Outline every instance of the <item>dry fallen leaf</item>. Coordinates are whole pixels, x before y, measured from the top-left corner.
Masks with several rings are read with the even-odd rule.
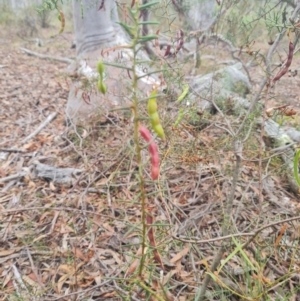
[[[274,245],[275,247],[276,248],[279,244],[281,240],[283,235],[284,235],[285,232],[288,227],[288,224],[284,224],[281,228],[277,237]]]
[[[137,258],[132,262],[125,274],[124,278],[126,278],[135,272],[138,266],[139,266],[140,260],[139,256],[143,255],[142,254],[142,247],[140,247],[137,252],[136,255]],[[146,254],[147,250],[147,248],[144,249],[144,254]]]
[[[186,246],[183,250],[176,254],[170,261],[172,263],[176,263],[178,261],[187,254],[189,250],[189,246]]]
[[[73,253],[75,257],[76,257],[82,260],[86,261],[87,258],[82,252],[79,248],[75,247],[73,247],[72,250]]]

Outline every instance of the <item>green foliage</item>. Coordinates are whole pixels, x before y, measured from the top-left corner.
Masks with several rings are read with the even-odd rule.
[[[59,5],[63,5],[65,3],[70,2],[70,0],[43,0],[43,2],[41,6],[39,7],[39,11],[46,10],[57,10],[59,6]]]
[[[37,6],[36,9],[38,13],[38,19],[39,25],[43,28],[48,28],[50,27],[51,15],[51,11],[49,10],[43,9],[43,7],[41,6]]]
[[[230,1],[229,10],[222,19],[225,26],[223,26],[222,32],[226,38],[236,45],[241,46],[246,46],[257,40],[263,39],[267,36],[272,41],[277,33],[286,27],[286,17],[290,10],[288,4],[280,4],[280,0],[278,3],[268,0],[261,1],[258,6],[256,1],[240,0],[242,1]]]
[[[300,187],[299,167],[299,163],[300,151],[299,149],[298,151],[296,151],[294,158],[294,176],[296,180],[296,181]]]
[[[16,15],[15,14],[12,10],[8,5],[0,5],[0,25],[8,25],[12,24],[15,20]]]

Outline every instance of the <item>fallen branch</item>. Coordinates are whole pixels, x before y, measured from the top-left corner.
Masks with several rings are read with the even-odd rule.
[[[49,60],[62,62],[65,63],[70,64],[74,61],[72,59],[59,57],[54,57],[37,53],[37,52],[32,51],[22,47],[20,47],[20,50],[24,52],[29,55],[39,57],[37,58]]]

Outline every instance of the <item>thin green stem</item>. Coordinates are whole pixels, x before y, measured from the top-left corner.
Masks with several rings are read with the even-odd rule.
[[[138,173],[140,188],[141,210],[142,214],[141,218],[142,224],[142,252],[141,259],[139,267],[138,274],[141,278],[143,271],[145,259],[146,237],[146,202],[145,181],[143,175],[143,170],[142,157],[141,152],[142,148],[139,141],[139,119],[140,121],[139,112],[139,102],[137,94],[137,88],[139,78],[136,72],[137,60],[137,55],[138,51],[137,46],[139,38],[139,24],[138,8],[137,11],[134,15],[135,30],[134,37],[132,42],[133,56],[133,67],[132,65],[133,75],[132,90],[133,104],[132,108],[134,117],[134,140],[136,152],[138,168]]]
[[[150,288],[142,281],[138,281],[137,284],[139,286],[152,295],[158,300],[161,301],[165,301],[165,299],[160,296],[154,291]]]

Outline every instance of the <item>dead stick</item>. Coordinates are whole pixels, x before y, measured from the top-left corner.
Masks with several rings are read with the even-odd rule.
[[[0,148],[0,152],[16,153],[26,153],[26,151],[21,149],[9,148]]]
[[[30,261],[32,271],[34,274],[40,286],[40,288],[44,288],[45,287],[37,270],[36,266],[35,266],[30,252],[27,246],[26,249],[29,261]]]
[[[74,61],[73,60],[68,58],[54,57],[37,53],[37,52],[32,51],[22,47],[20,47],[20,50],[24,52],[29,55],[35,56],[42,59],[52,60],[62,62],[69,64],[70,64]]]
[[[2,183],[6,182],[20,178],[21,178],[27,175],[27,172],[21,172],[19,173],[5,177],[0,179],[0,183]]]
[[[45,127],[57,116],[57,112],[54,112],[49,115],[43,123],[41,123],[39,127],[32,133],[28,136],[22,140],[22,143],[26,143],[29,140],[35,136]],[[2,155],[4,154],[4,159],[8,158],[7,157],[7,153],[12,152],[24,152],[26,151],[18,150],[13,148],[11,149],[0,149],[0,155]],[[7,181],[8,176],[7,178],[3,178],[5,179],[5,181],[2,180],[1,178],[0,183],[3,182],[4,182]],[[16,175],[13,176],[17,176],[16,178],[20,177]],[[14,177],[13,179],[15,179]],[[2,151],[2,154],[1,153]]]
[[[52,113],[47,117],[45,121],[41,123],[39,127],[33,132],[21,141],[23,142],[21,143],[25,143],[35,136],[45,127],[57,116],[57,112],[53,112],[55,113]]]
[[[249,232],[251,233],[244,233],[232,234],[225,236],[218,237],[210,239],[205,240],[189,239],[188,239],[184,237],[178,237],[174,235],[172,235],[173,239],[188,243],[202,244],[206,243],[210,243],[222,240],[229,239],[230,239],[234,237],[251,236],[252,236],[256,233],[253,232]]]

